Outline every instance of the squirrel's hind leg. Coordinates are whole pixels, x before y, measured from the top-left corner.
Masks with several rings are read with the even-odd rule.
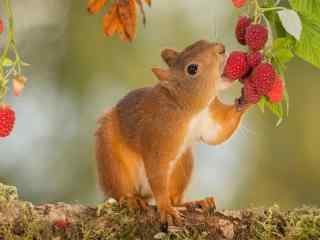
[[[190,181],[192,175],[193,165],[193,157],[192,148],[190,147],[181,155],[180,159],[178,159],[173,171],[172,172],[170,178],[171,178],[170,185],[170,198],[173,205],[179,207],[196,208],[200,208],[204,210],[208,210],[215,209],[216,207],[215,201],[213,197],[209,197],[201,200],[194,201],[183,203],[183,197],[184,193]]]
[[[121,202],[127,199],[128,205],[135,207],[140,207],[145,208],[147,205],[147,200],[152,196],[140,196],[139,188],[140,182],[139,168],[142,163],[141,158],[135,152],[130,149],[130,147],[121,140],[121,136],[117,125],[116,114],[111,111],[105,117],[106,121],[102,121],[102,123],[96,134],[96,157],[99,181],[102,189],[106,196],[111,197]]]

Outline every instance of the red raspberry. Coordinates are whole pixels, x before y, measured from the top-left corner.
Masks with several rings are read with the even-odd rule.
[[[253,51],[257,51],[263,49],[268,39],[268,30],[264,25],[260,24],[251,24],[247,29],[246,31],[245,38],[246,43],[251,50]]]
[[[267,96],[272,103],[277,103],[282,101],[284,96],[284,82],[282,78],[278,75],[276,75],[276,78],[273,85],[271,90],[267,95]]]
[[[243,84],[244,84],[247,79],[249,79],[253,71],[253,69],[251,68],[249,68],[248,72],[242,77],[239,79],[239,82]]]
[[[246,43],[245,36],[247,27],[251,24],[251,19],[249,17],[245,16],[240,16],[242,17],[239,17],[237,24],[236,23],[235,34],[237,39],[240,44],[245,45]]]
[[[13,129],[15,122],[15,113],[9,106],[3,105],[1,106],[0,107],[0,137],[4,138],[5,137],[9,136]]]
[[[255,68],[257,66],[262,62],[263,56],[261,52],[257,51],[258,52],[252,52],[248,53],[247,58],[248,64],[251,68]]]
[[[255,84],[252,82],[250,78],[245,80],[243,90],[243,94],[245,102],[254,104],[258,103],[261,97],[261,96],[257,91]]]
[[[257,66],[254,70],[252,74],[251,81],[255,84],[257,91],[261,96],[263,95],[267,95],[271,90],[274,83],[276,77],[276,73],[272,65],[268,63],[261,63],[261,64]]]
[[[240,8],[246,4],[247,0],[232,0],[234,6],[238,8]]]
[[[0,34],[2,34],[4,30],[4,24],[2,19],[0,19]]]
[[[53,222],[55,223],[53,223],[55,227],[61,230],[66,230],[70,225],[70,221],[69,223],[68,219],[60,219],[55,221]]]
[[[226,65],[224,69],[224,75],[231,80],[234,80],[239,79],[245,75],[248,72],[249,68],[248,66],[246,53],[239,51],[233,51],[228,58]]]

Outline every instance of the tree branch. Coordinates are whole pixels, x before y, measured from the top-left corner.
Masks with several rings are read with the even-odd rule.
[[[208,239],[234,239],[238,240],[249,239],[320,239],[320,209],[306,207],[290,211],[281,211],[277,205],[267,209],[251,209],[232,211],[203,211],[199,209],[186,209],[184,213],[186,218],[182,226],[172,228],[168,234],[159,232],[160,226],[158,213],[153,206],[144,211],[132,211],[124,205],[120,207],[118,203],[110,200],[96,207],[74,204],[58,203],[52,204],[34,205],[28,202],[19,200],[15,187],[0,184],[0,240],[23,239],[109,239]]]

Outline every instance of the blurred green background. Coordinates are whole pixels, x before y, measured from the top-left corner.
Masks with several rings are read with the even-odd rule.
[[[238,13],[232,8],[231,1],[211,0],[176,0],[153,0],[152,9],[146,9],[147,17],[147,25],[145,29],[140,22],[137,38],[132,44],[126,44],[115,38],[105,38],[102,31],[102,12],[96,16],[89,16],[86,12],[86,1],[68,0],[29,0],[27,1],[13,1],[18,45],[24,60],[33,65],[24,72],[30,80],[22,97],[6,99],[17,111],[17,124],[13,135],[9,138],[0,140],[0,181],[17,186],[22,197],[33,202],[45,202],[62,201],[95,204],[103,199],[96,184],[93,144],[97,118],[105,109],[113,105],[130,90],[157,82],[150,70],[153,66],[164,66],[159,55],[161,48],[170,47],[181,49],[201,38],[223,42],[229,51],[240,47],[234,38],[233,29]],[[201,145],[196,148],[196,165],[192,182],[187,193],[187,199],[197,199],[211,195],[215,196],[220,207],[233,208],[266,205],[276,203],[285,208],[300,206],[304,204],[317,205],[320,200],[319,184],[320,180],[320,93],[320,71],[298,59],[290,63],[287,74],[287,85],[291,100],[290,117],[279,127],[275,127],[276,120],[269,112],[262,114],[255,108],[246,117],[236,135],[224,145],[215,147]],[[239,92],[239,85],[222,96],[227,101],[232,101]]]

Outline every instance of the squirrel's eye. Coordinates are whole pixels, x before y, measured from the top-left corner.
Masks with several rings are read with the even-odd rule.
[[[193,75],[197,74],[198,70],[198,64],[190,64],[189,66],[188,64],[187,70],[188,74]]]

